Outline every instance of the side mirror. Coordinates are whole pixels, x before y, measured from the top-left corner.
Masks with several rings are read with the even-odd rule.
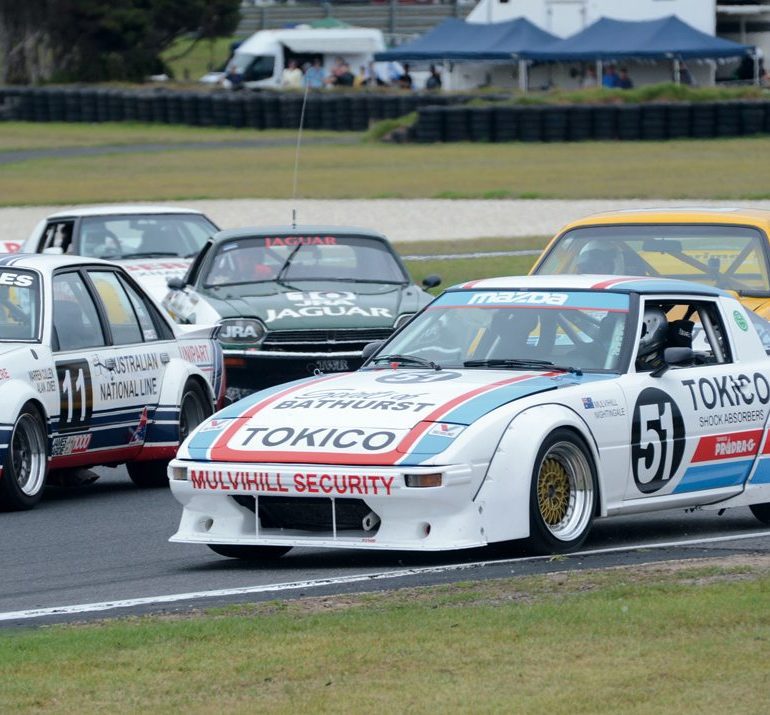
[[[361,355],[364,362],[368,360],[371,356],[379,350],[385,342],[384,340],[378,340],[369,343],[365,345],[362,351]]]
[[[48,255],[64,255],[64,249],[59,246],[51,246],[43,249],[42,253]]]
[[[431,274],[422,279],[422,286],[427,289],[433,288],[441,284],[442,280],[440,276],[436,274]]]
[[[664,362],[668,365],[680,365],[693,360],[694,352],[692,348],[688,347],[668,347],[670,348],[665,348],[663,356]]]
[[[185,286],[185,282],[183,278],[179,277],[171,277],[167,279],[167,285],[169,289],[174,290],[182,290]]]
[[[663,356],[663,364],[649,374],[653,377],[660,377],[667,371],[670,366],[675,365],[683,365],[693,360],[695,354],[692,348],[688,347],[670,347],[664,349]]]

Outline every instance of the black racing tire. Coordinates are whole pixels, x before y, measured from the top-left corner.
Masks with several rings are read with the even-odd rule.
[[[278,559],[290,551],[292,547],[288,546],[244,546],[238,545],[206,544],[212,551],[221,556],[248,561],[268,561]]]
[[[749,507],[753,515],[761,522],[765,525],[770,526],[770,503],[763,503],[759,504],[754,504]]]
[[[202,422],[213,413],[213,408],[211,403],[198,383],[193,380],[188,380],[185,386],[180,403],[179,432],[179,445]],[[143,488],[158,488],[168,486],[167,468],[169,460],[133,461],[126,464],[129,476],[136,486]]]
[[[46,481],[48,462],[47,448],[48,442],[44,423],[38,410],[28,404],[21,409],[12,430],[0,480],[0,508],[7,511],[29,510],[37,504],[42,497]]]
[[[529,551],[539,554],[557,554],[571,552],[580,547],[590,531],[596,506],[597,492],[596,475],[592,457],[583,440],[569,429],[560,428],[553,431],[543,442],[538,452],[533,468],[530,492],[530,536],[528,542]]]

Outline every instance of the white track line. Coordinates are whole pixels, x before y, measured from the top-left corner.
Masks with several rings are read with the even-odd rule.
[[[386,580],[418,575],[458,571],[494,565],[549,560],[553,556],[538,556],[477,562],[430,567],[419,567],[397,571],[379,572],[358,575],[235,588],[183,593],[45,608],[6,612],[0,613],[0,621],[22,620],[54,616],[84,614],[117,609],[201,599],[207,599],[274,592],[315,589],[326,586]],[[647,549],[657,549],[686,546],[692,546],[765,537],[770,537],[770,530],[744,534],[656,543],[639,544],[581,551],[569,554],[570,558]]]

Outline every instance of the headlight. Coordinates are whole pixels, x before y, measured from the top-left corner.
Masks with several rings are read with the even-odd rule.
[[[398,317],[394,324],[394,330],[398,330],[400,328],[410,320],[414,317],[415,313],[406,313],[408,314],[403,314]]]
[[[257,343],[262,340],[266,332],[264,326],[259,320],[253,319],[225,319],[220,322],[220,329],[217,336],[220,342],[224,344],[236,344],[240,345]]]

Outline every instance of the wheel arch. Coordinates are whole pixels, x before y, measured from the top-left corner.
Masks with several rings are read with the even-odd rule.
[[[172,359],[166,369],[159,398],[159,405],[180,405],[185,386],[188,380],[193,380],[200,385],[214,410],[216,397],[211,386],[203,373],[195,364],[179,359]]]
[[[554,404],[544,404],[524,409],[513,416],[503,433],[496,447],[485,478],[475,498],[484,515],[484,528],[488,543],[528,538],[530,534],[529,513],[529,499],[535,461],[544,440],[554,431],[560,428],[570,430],[586,448],[594,475],[597,494],[595,516],[604,513],[601,485],[601,472],[598,446],[587,424],[575,411],[564,405]]]
[[[50,439],[52,431],[49,421],[50,412],[40,394],[27,383],[20,380],[11,380],[3,385],[3,389],[0,392],[0,402],[3,406],[3,412],[7,417],[7,422],[13,424],[24,406],[30,404],[38,411],[45,427],[46,435]],[[58,405],[58,391],[54,396]]]

